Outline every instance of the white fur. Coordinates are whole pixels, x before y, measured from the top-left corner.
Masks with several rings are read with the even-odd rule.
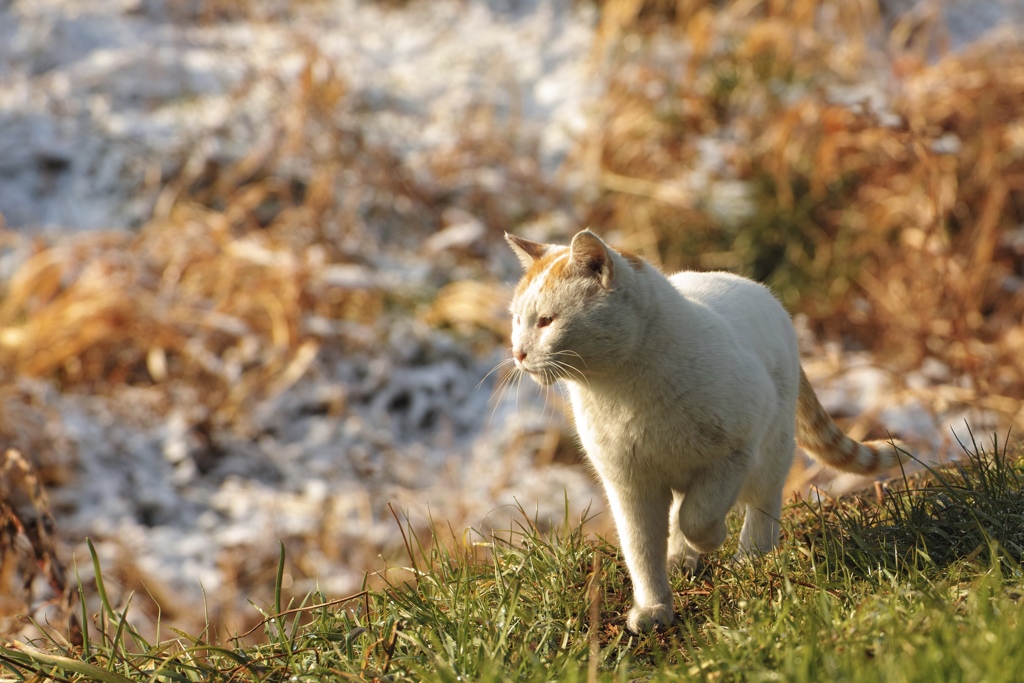
[[[510,242],[527,267],[548,256],[547,272],[528,273],[513,301],[513,349],[517,365],[543,384],[565,379],[580,440],[604,485],[634,586],[634,604],[626,620],[630,630],[643,631],[670,624],[675,619],[667,569],[678,562],[695,569],[700,554],[717,550],[726,539],[725,515],[737,503],[746,507],[740,540],[741,553],[762,553],[774,548],[778,538],[783,486],[794,455],[794,418],[801,374],[796,337],[788,314],[765,287],[730,273],[682,272],[667,278],[650,265],[633,262],[605,246],[594,234],[584,230],[574,238],[571,248],[540,245],[511,237]],[[554,280],[553,253],[573,264]],[[553,318],[549,325],[537,327],[543,317]]]

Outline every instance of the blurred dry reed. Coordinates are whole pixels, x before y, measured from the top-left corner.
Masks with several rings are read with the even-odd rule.
[[[296,83],[274,82],[287,95],[280,110],[248,154],[232,162],[205,156],[201,145],[163,185],[151,220],[136,232],[113,231],[66,236],[53,242],[0,232],[7,248],[25,255],[10,279],[0,285],[0,366],[9,376],[56,377],[64,388],[88,387],[90,391],[111,391],[124,384],[149,386],[178,381],[194,387],[215,424],[232,425],[260,402],[285,390],[307,370],[328,335],[330,343],[344,345],[347,340],[329,332],[350,324],[374,327],[388,304],[414,314],[424,294],[397,292],[371,264],[388,249],[410,253],[459,213],[480,218],[483,244],[496,242],[503,231],[558,199],[538,178],[534,151],[507,127],[501,135],[488,135],[499,123],[485,111],[474,113],[463,138],[429,157],[431,179],[422,180],[388,149],[366,141],[357,116],[359,106],[334,66],[312,46],[306,46],[306,65]],[[456,325],[473,307],[457,303],[451,316],[436,305],[425,314],[435,325]],[[479,247],[454,257],[481,272],[486,249]],[[240,103],[256,84],[250,82],[236,95]]]
[[[617,228],[632,245],[662,260],[666,267],[727,268],[769,282],[791,311],[809,314],[813,329],[826,339],[844,339],[874,351],[894,368],[914,368],[930,357],[946,363],[966,402],[983,401],[1019,428],[1024,425],[1024,218],[1024,42],[1014,39],[982,41],[956,52],[942,53],[945,32],[935,17],[886,16],[874,2],[796,1],[605,0],[601,5],[609,88],[601,110],[602,123],[578,157],[604,192],[589,208],[585,224]],[[664,44],[686,37],[686,50],[665,50]]]
[[[80,642],[81,630],[73,610],[73,588],[59,555],[50,506],[39,471],[20,451],[8,448],[0,456],[0,634],[19,629],[27,619],[49,619],[56,623],[67,624],[71,640]]]
[[[69,234],[53,238],[0,230],[0,245],[13,269],[0,285],[0,450],[13,445],[41,460],[31,466],[52,484],[71,475],[74,465],[73,445],[53,443],[51,427],[61,421],[18,390],[18,381],[43,378],[60,391],[121,397],[127,388],[142,388],[155,411],[184,407],[189,425],[212,447],[224,431],[246,439],[260,432],[260,410],[318,367],[318,358],[366,352],[388,336],[388,323],[397,317],[417,317],[464,335],[487,353],[506,331],[502,288],[490,281],[487,257],[505,229],[544,212],[564,197],[540,178],[535,146],[518,131],[516,123],[482,107],[468,113],[463,137],[434,150],[418,169],[383,145],[368,141],[362,121],[373,114],[330,59],[297,36],[305,64],[293,82],[271,74],[255,74],[233,94],[239,108],[268,90],[279,94],[279,107],[253,134],[253,142],[241,158],[210,152],[218,146],[197,143],[160,182],[152,219],[138,229]],[[25,480],[4,483],[0,521],[6,524],[1,591],[18,597],[18,605],[4,605],[4,619],[39,600],[41,569],[30,572],[35,530],[5,503]],[[266,585],[276,566],[276,553],[228,551],[221,560],[226,586],[205,606],[219,624],[242,618],[236,606]],[[353,565],[371,568],[382,551],[377,545],[340,549],[333,525],[311,538],[287,539],[297,575],[302,576],[305,553],[312,550],[351,555]],[[120,582],[119,592],[166,598],[169,590],[126,553],[106,570]],[[400,274],[413,259],[422,260],[427,239],[466,220],[479,221],[479,229],[453,245],[440,240],[427,274],[406,288]],[[202,610],[182,615],[171,600],[159,599],[169,620],[201,619]],[[477,289],[456,281],[456,272],[476,275]],[[218,21],[226,17],[188,15],[181,20]],[[344,386],[337,410],[345,411]]]

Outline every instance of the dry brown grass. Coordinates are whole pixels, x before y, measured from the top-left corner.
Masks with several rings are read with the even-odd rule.
[[[136,233],[117,232],[74,235],[52,243],[36,241],[29,256],[3,289],[0,304],[0,365],[13,375],[58,377],[65,387],[85,386],[96,389],[179,380],[201,387],[200,395],[220,422],[230,421],[243,407],[284,389],[299,377],[316,352],[316,341],[302,324],[312,316],[359,321],[373,320],[382,303],[370,280],[354,286],[332,284],[332,267],[356,259],[337,247],[341,234],[357,229],[335,200],[335,176],[346,159],[310,164],[308,174],[293,171],[305,148],[333,144],[374,167],[382,153],[364,147],[356,134],[338,125],[332,129],[326,113],[345,95],[344,83],[330,71],[318,79],[312,75],[319,56],[311,54],[307,68],[268,143],[227,168],[212,160],[190,160],[164,188],[153,220]],[[20,242],[19,236],[7,233],[8,242]]]
[[[64,567],[55,534],[55,526],[44,484],[44,474],[18,450],[9,448],[0,455],[0,633],[8,633],[17,629],[26,617],[42,621],[46,619],[59,624],[67,624],[71,639],[80,641],[81,632],[74,611],[73,586]]]
[[[898,17],[884,24],[872,2],[660,2],[656,0],[609,0],[601,5],[612,83],[603,107],[604,126],[581,156],[606,191],[590,209],[587,223],[621,229],[636,247],[658,255],[668,267],[729,268],[769,282],[791,310],[810,314],[813,326],[825,339],[855,339],[897,368],[913,368],[928,356],[945,361],[963,388],[965,401],[984,401],[1017,426],[1024,426],[1024,348],[1021,225],[1024,215],[1024,140],[1019,115],[1024,109],[1024,45],[1017,41],[990,42],[928,61],[943,42],[939,23],[923,26]],[[708,199],[719,181],[741,181],[750,189],[751,214],[734,224]],[[693,48],[683,57],[652,48],[662,33],[687,35]],[[717,139],[720,158],[708,173],[703,142]],[[835,97],[828,94],[864,82],[873,85],[860,96]],[[700,172],[710,175],[710,189],[691,182]],[[888,99],[888,106],[873,106],[868,97]]]
[[[305,43],[306,64],[295,82],[257,75],[233,94],[240,109],[254,91],[268,87],[281,94],[281,106],[257,133],[258,140],[240,160],[206,156],[208,146],[198,144],[171,177],[161,179],[153,217],[138,230],[68,234],[55,239],[0,231],[0,248],[22,256],[10,278],[0,284],[0,414],[0,450],[15,445],[34,456],[60,451],[59,463],[37,462],[53,483],[73,471],[73,446],[53,443],[49,428],[60,421],[17,390],[17,378],[43,378],[66,392],[123,397],[127,387],[144,388],[148,419],[170,408],[185,408],[190,429],[212,447],[223,431],[245,438],[259,432],[259,409],[300,381],[329,347],[334,357],[371,349],[388,336],[387,325],[398,316],[422,316],[437,326],[450,328],[487,353],[506,332],[502,288],[487,280],[487,257],[505,229],[548,210],[563,197],[539,176],[534,147],[515,125],[482,108],[468,114],[463,137],[424,159],[430,174],[418,173],[387,147],[367,141],[361,118],[371,114],[329,59]],[[221,624],[246,621],[237,606],[272,583],[278,557],[272,543],[260,552],[226,551],[222,561],[226,586],[206,604],[212,619]],[[428,255],[437,262],[428,280],[409,290],[398,273],[430,237],[464,215],[478,219],[483,230],[473,244]],[[366,568],[377,566],[380,546],[341,549],[333,526],[315,537],[289,540],[289,571],[306,578],[306,553],[316,550]],[[126,549],[123,557],[104,569],[116,579],[118,595],[170,595],[155,576],[146,576]],[[202,609],[185,615],[166,599],[164,617],[177,623],[202,617]],[[459,283],[448,287],[453,268],[479,275],[476,290]],[[32,557],[23,527],[9,527],[21,556]],[[38,599],[40,583],[25,593],[24,606]],[[29,565],[0,577],[21,581]],[[346,413],[344,386],[334,411]],[[386,273],[375,268],[380,261],[392,263]],[[22,484],[16,482],[0,491],[5,496]],[[17,519],[4,507],[0,518]]]
[[[175,209],[171,220],[155,222],[136,235],[124,233],[92,234],[39,249],[9,281],[0,311],[3,331],[0,362],[14,374],[58,377],[64,386],[86,385],[99,390],[112,390],[123,384],[151,384],[173,379],[197,384],[209,408],[224,420],[295,381],[316,350],[314,340],[301,330],[301,315],[332,308],[353,319],[371,315],[378,302],[364,293],[338,295],[320,276],[326,264],[315,262],[315,254],[297,254],[267,234],[232,235],[223,215],[192,206]]]
[[[413,253],[425,238],[446,225],[451,208],[479,218],[484,231],[474,251],[454,255],[452,265],[469,263],[480,272],[485,254],[504,230],[548,207],[559,198],[539,180],[532,149],[509,127],[481,110],[467,121],[464,140],[437,151],[427,160],[434,178],[425,184],[388,149],[366,142],[357,117],[359,105],[327,59],[308,46],[306,66],[297,83],[274,83],[290,96],[248,156],[229,164],[214,158],[186,158],[178,175],[165,181],[152,220],[136,232],[99,232],[31,242],[13,232],[0,233],[8,246],[27,255],[10,280],[0,286],[0,365],[10,376],[55,377],[65,387],[104,391],[126,384],[151,386],[179,381],[201,388],[200,395],[216,424],[229,424],[261,401],[285,390],[305,372],[324,340],[318,330],[335,329],[340,322],[373,327],[381,320],[385,306],[413,315],[424,295],[390,289],[371,265],[382,252]],[[458,309],[450,316],[441,308],[426,314],[435,324],[459,326]],[[488,168],[500,176],[497,183],[482,180]],[[240,106],[255,82],[236,93]]]

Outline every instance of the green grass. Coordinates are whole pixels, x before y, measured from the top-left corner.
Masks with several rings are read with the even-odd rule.
[[[785,511],[781,550],[760,562],[734,564],[729,547],[713,558],[702,578],[674,580],[680,623],[668,631],[638,638],[623,631],[624,615],[629,606],[629,578],[615,544],[586,535],[583,525],[567,525],[558,533],[542,536],[525,513],[518,529],[475,543],[449,532],[426,544],[407,532],[407,568],[387,571],[388,586],[334,601],[312,593],[303,605],[277,605],[262,624],[263,644],[243,647],[241,639],[207,643],[206,634],[147,642],[131,627],[128,609],[114,610],[99,583],[103,611],[87,621],[82,646],[72,647],[56,634],[46,641],[0,647],[0,678],[25,681],[35,676],[59,680],[262,681],[378,680],[395,681],[705,680],[720,681],[1024,681],[1024,629],[1021,620],[1024,585],[1020,564],[1024,539],[1024,470],[1018,457],[994,441],[991,454],[971,443],[961,466],[903,479],[880,501],[856,497],[793,505]]]

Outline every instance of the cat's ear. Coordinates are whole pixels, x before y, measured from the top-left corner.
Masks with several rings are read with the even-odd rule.
[[[543,244],[531,241],[526,239],[506,232],[504,237],[526,270],[529,269],[533,264],[547,253],[550,245]]]
[[[611,285],[613,274],[613,261],[609,249],[597,235],[587,229],[575,234],[570,246],[570,259],[584,274],[598,278],[602,286],[607,289]]]

